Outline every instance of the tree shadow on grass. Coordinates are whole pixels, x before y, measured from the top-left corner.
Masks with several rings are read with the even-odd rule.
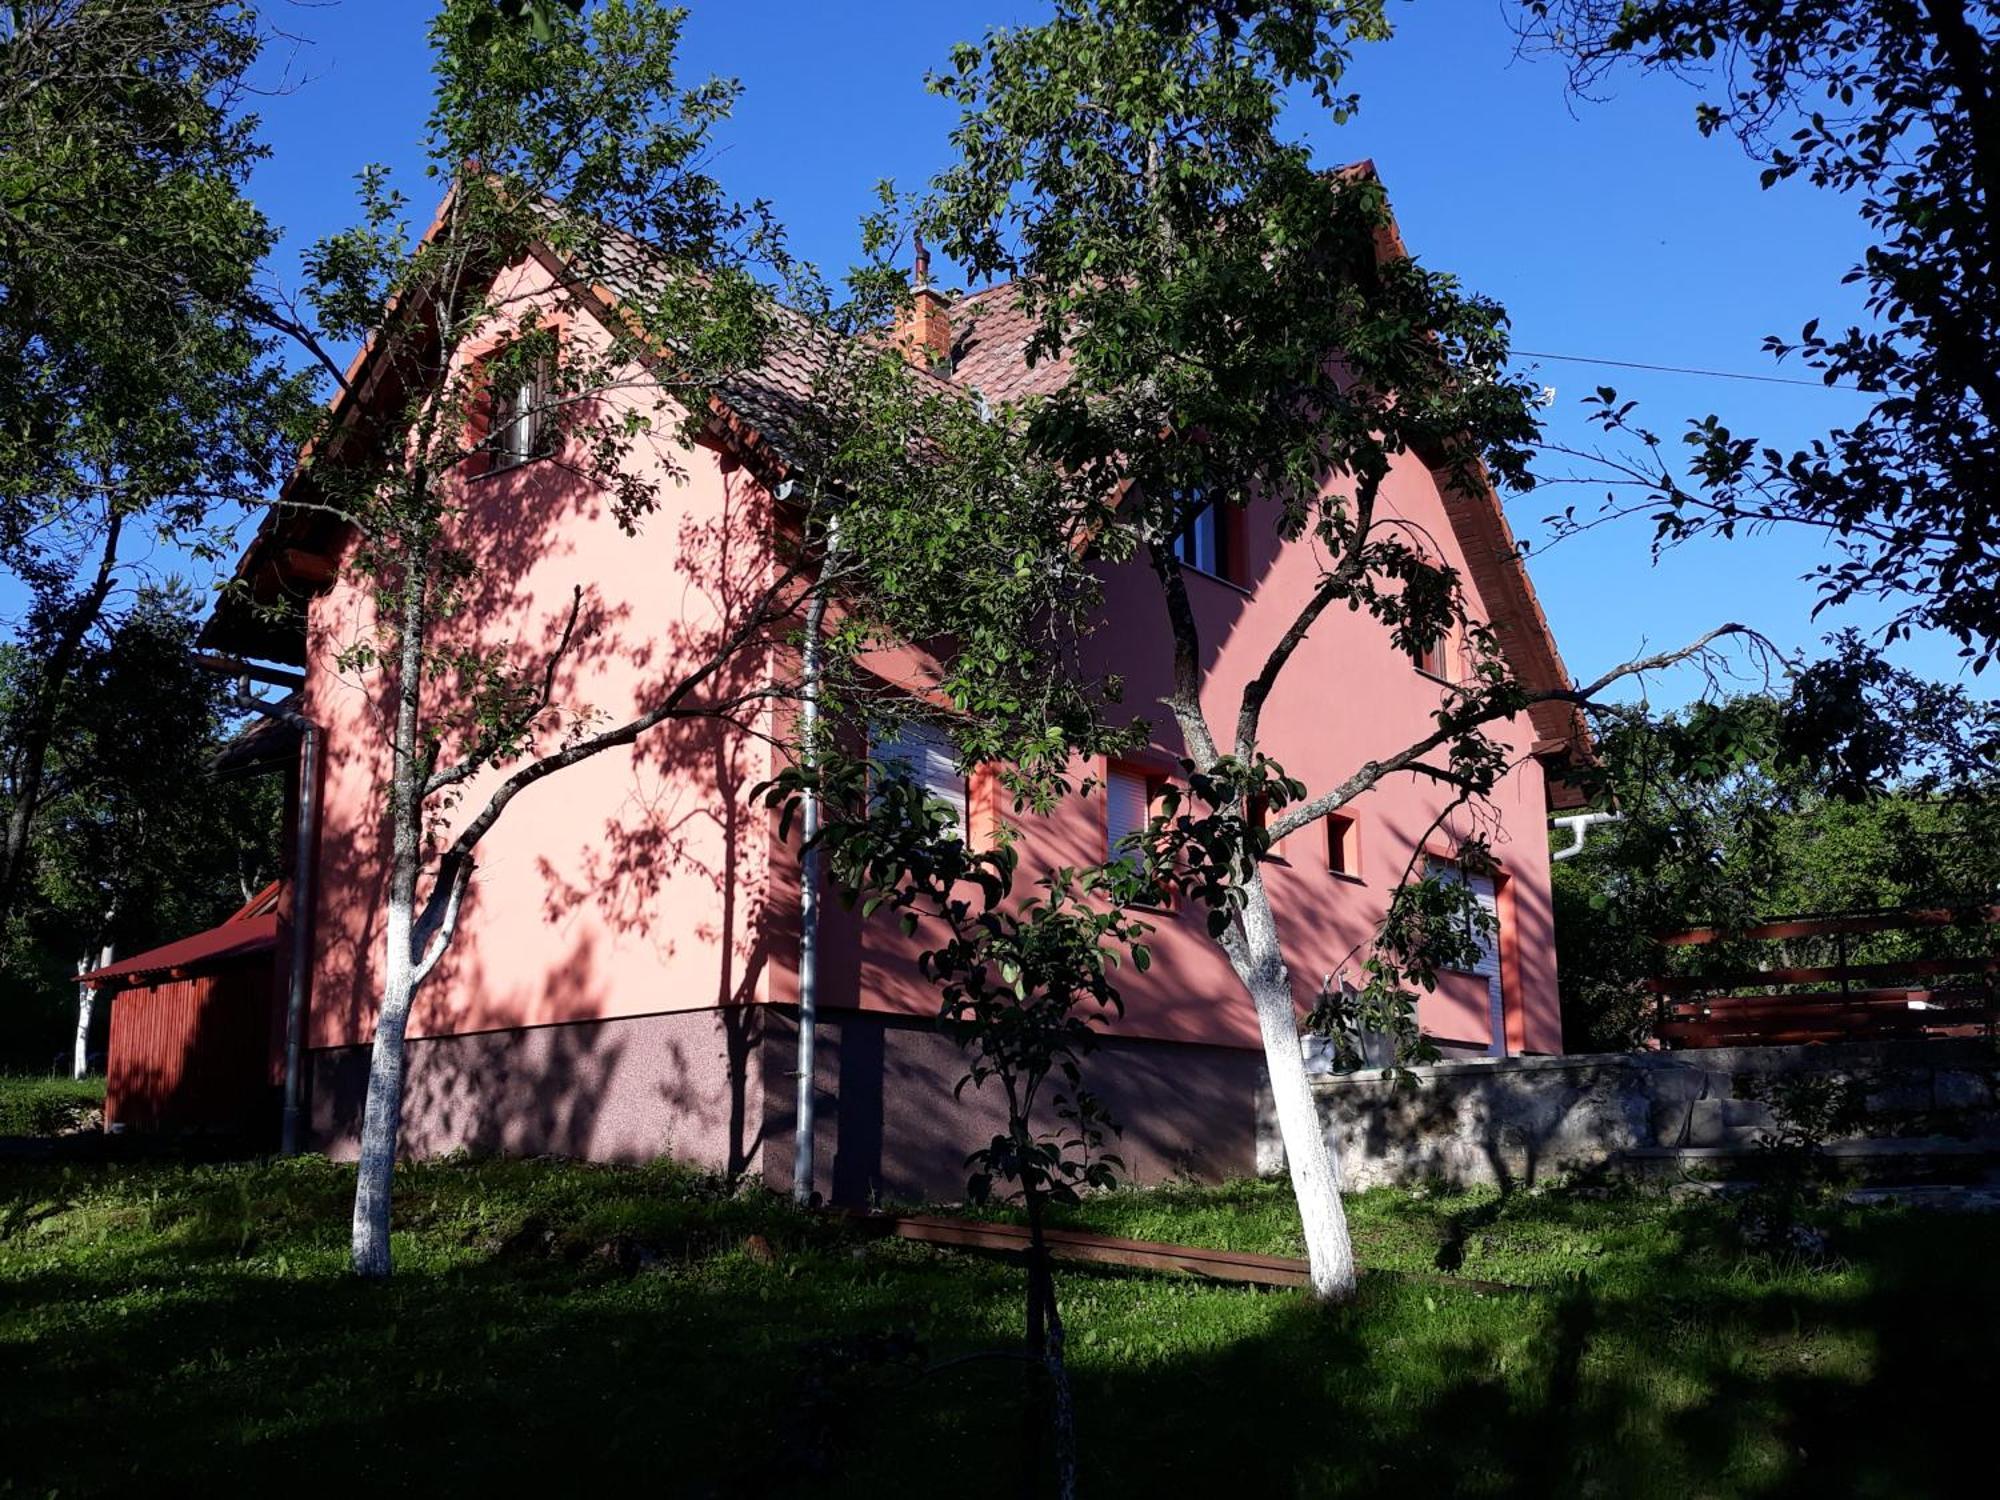
[[[213,1171],[178,1180],[163,1211],[137,1191],[89,1211],[102,1249],[9,1266],[0,1290],[0,1450],[18,1492],[103,1493],[142,1482],[165,1490],[556,1493],[612,1482],[670,1495],[1015,1495],[1020,1367],[954,1360],[1018,1336],[1019,1269],[897,1242],[864,1244],[763,1194],[735,1198],[707,1179],[495,1162],[419,1172],[399,1192],[400,1274],[388,1287],[360,1286],[339,1274],[339,1171],[306,1168],[299,1183]],[[1985,1272],[2000,1236],[1992,1223],[1878,1215],[1849,1228],[1846,1268],[1820,1274],[1742,1262],[1709,1214],[1671,1215],[1643,1253],[1534,1292],[1485,1294],[1413,1279],[1370,1277],[1352,1308],[1319,1310],[1295,1295],[1086,1270],[1063,1274],[1088,1496],[1881,1494],[1956,1493],[1983,1453],[2000,1299]]]

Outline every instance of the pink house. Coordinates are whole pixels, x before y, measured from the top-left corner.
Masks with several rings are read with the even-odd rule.
[[[628,1160],[670,1153],[716,1168],[790,1181],[797,1025],[799,863],[748,791],[774,768],[766,741],[707,722],[676,727],[560,774],[521,796],[486,842],[457,943],[420,995],[412,1021],[404,1148],[417,1155],[462,1148]],[[479,561],[470,629],[525,653],[547,646],[579,585],[592,633],[561,681],[564,706],[623,715],[714,631],[772,562],[787,413],[805,392],[799,364],[786,350],[730,390],[697,442],[666,438],[637,461],[677,470],[665,509],[627,537],[604,502],[556,462],[531,458],[461,478],[467,542]],[[327,518],[287,511],[266,523],[238,569],[254,599],[299,601],[294,625],[226,603],[203,637],[210,648],[303,671],[300,708],[318,731],[317,771],[301,785],[318,828],[306,898],[287,881],[284,931],[305,922],[307,1142],[338,1155],[354,1150],[383,942],[379,914],[384,763],[373,698],[380,680],[340,669],[339,650],[366,627],[370,598],[340,567],[348,540]],[[998,1111],[950,1091],[963,1071],[899,930],[850,918],[835,903],[821,947],[818,1186],[837,1200],[959,1192],[964,1152],[990,1135]],[[1154,967],[1124,984],[1128,1010],[1088,1068],[1125,1132],[1121,1152],[1137,1179],[1249,1173],[1257,1164],[1262,1062],[1251,1006],[1194,915],[1160,913]],[[1450,1053],[1559,1052],[1546,827],[1554,768],[1578,750],[1572,715],[1554,709],[1505,727],[1518,762],[1495,798],[1499,939],[1479,972],[1449,974],[1422,1006],[1423,1025]],[[1450,646],[1415,663],[1365,615],[1326,618],[1297,657],[1267,713],[1266,748],[1316,787],[1421,733],[1456,662]],[[1405,776],[1279,848],[1272,878],[1302,1001],[1363,950],[1391,890],[1444,803],[1431,783]],[[1186,543],[1211,692],[1231,699],[1313,584],[1313,561],[1252,514],[1199,524]],[[1382,503],[1418,526],[1462,575],[1525,681],[1552,686],[1568,679],[1494,494],[1452,492],[1421,460],[1405,459],[1388,482]],[[921,292],[912,337],[930,346],[938,373],[999,403],[1031,393],[1058,373],[1024,364],[1025,324],[1002,286],[956,300]],[[1170,719],[1161,711],[1154,751],[1105,770],[1109,791],[1027,823],[1027,861],[1098,860],[1175,764]],[[539,306],[564,338],[599,342],[649,260],[629,243],[603,274],[580,283],[540,250],[502,272],[511,306]],[[1167,687],[1168,639],[1155,583],[1137,568],[1112,572],[1094,649],[1116,664],[1142,708]],[[939,793],[964,801],[976,827],[987,788],[963,785],[940,763],[929,772]]]

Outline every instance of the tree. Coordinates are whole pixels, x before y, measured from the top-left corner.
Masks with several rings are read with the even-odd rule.
[[[1836,960],[1811,940],[1791,940],[1778,958],[1726,942],[1670,951],[1654,941],[1658,933],[1696,925],[1739,928],[1780,916],[1915,906],[1984,909],[2000,891],[1995,764],[2000,758],[2000,711],[1954,685],[1928,683],[1888,665],[1849,634],[1834,657],[1796,678],[1787,696],[1747,695],[1655,717],[1636,709],[1608,727],[1600,742],[1607,791],[1622,812],[1618,823],[1592,831],[1581,853],[1555,867],[1554,896],[1565,1036],[1581,1049],[1624,1050],[1650,1037],[1655,1014],[1641,983],[1665,971],[1716,972],[1769,963],[1800,966]],[[1926,935],[1878,934],[1849,943],[1846,959],[1884,962],[1913,957],[1912,942],[1954,943],[1965,935],[1949,927]]]
[[[651,0],[606,0],[578,18],[554,12],[547,32],[482,24],[482,5],[450,4],[433,27],[440,81],[430,129],[433,164],[453,185],[433,231],[412,242],[399,227],[401,204],[378,172],[364,176],[365,223],[313,251],[310,336],[319,348],[366,336],[361,369],[279,509],[335,517],[353,534],[346,565],[371,591],[373,621],[338,658],[344,670],[373,675],[389,753],[385,978],[370,1062],[353,1224],[353,1266],[365,1277],[389,1272],[388,1207],[400,1123],[404,1034],[414,996],[452,944],[482,842],[520,794],[589,758],[628,747],[668,722],[698,720],[783,737],[770,715],[796,695],[793,649],[804,604],[829,600],[830,682],[858,714],[918,711],[917,689],[980,724],[999,702],[1033,705],[1043,749],[1006,742],[1029,772],[1040,755],[1066,764],[1065,726],[1096,722],[1064,688],[1025,675],[1026,644],[1092,597],[1073,537],[1098,512],[1061,503],[1062,476],[1019,462],[1020,435],[982,420],[973,398],[927,376],[888,338],[887,309],[909,292],[879,264],[857,274],[853,297],[837,297],[789,261],[766,213],[731,204],[705,169],[712,130],[735,96],[729,83],[678,84],[674,60],[682,15]],[[660,483],[629,458],[655,429],[691,438],[755,382],[766,354],[779,349],[809,372],[805,399],[788,398],[769,446],[779,511],[747,546],[755,558],[716,628],[678,643],[637,713],[619,723],[562,700],[562,672],[586,632],[582,581],[545,647],[484,641],[464,612],[472,564],[462,521],[467,467],[487,461],[501,433],[521,433],[636,533],[658,505]],[[590,288],[609,253],[643,266],[601,348],[556,336],[538,312],[508,304],[494,279],[537,245],[558,262],[557,292]],[[975,588],[985,615],[952,649],[925,651],[926,680],[885,687],[856,658],[887,645],[930,641],[934,622],[972,620]],[[837,515],[842,546],[824,545]]]
[[[1024,415],[1043,456],[1120,506],[1096,541],[1101,559],[1140,558],[1157,578],[1172,642],[1175,682],[1164,703],[1185,755],[1187,793],[1148,829],[1146,854],[1154,877],[1196,901],[1256,1012],[1318,1295],[1339,1299],[1356,1285],[1336,1166],[1319,1126],[1299,1047],[1297,1002],[1260,863],[1272,842],[1308,826],[1395,774],[1422,774],[1452,788],[1456,806],[1484,799],[1508,768],[1509,754],[1491,730],[1542,700],[1588,707],[1614,680],[1706,653],[1735,626],[1578,687],[1530,688],[1515,675],[1451,569],[1438,569],[1375,501],[1393,462],[1414,451],[1462,491],[1526,479],[1526,447],[1535,434],[1528,388],[1502,371],[1507,350],[1502,310],[1396,251],[1383,193],[1370,172],[1325,172],[1277,132],[1282,95],[1296,88],[1342,120],[1355,102],[1338,92],[1352,46],[1389,33],[1382,6],[1295,0],[1057,0],[1052,20],[961,47],[934,87],[961,106],[954,164],[938,182],[925,227],[976,276],[1010,276],[1034,325],[1029,359],[1066,359],[1065,383]],[[1433,731],[1362,764],[1331,787],[1304,788],[1262,750],[1262,711],[1302,641],[1333,607],[1369,612],[1404,650],[1422,651],[1451,631],[1471,646],[1467,681],[1445,689]],[[1316,548],[1319,585],[1242,691],[1233,723],[1212,725],[1201,703],[1201,638],[1173,541],[1204,505],[1243,506],[1272,505],[1281,541]],[[1410,1009],[1438,965],[1468,941],[1469,887],[1413,868],[1398,889],[1375,945],[1360,1005],[1326,1007],[1403,1037],[1405,1057],[1422,1053]],[[1470,866],[1488,857],[1475,837],[1458,854]]]
[[[0,912],[11,912],[21,896],[56,723],[102,621],[117,621],[152,576],[146,558],[163,546],[199,559],[219,556],[242,509],[268,494],[298,433],[306,386],[282,371],[254,281],[272,231],[243,195],[247,173],[263,153],[241,101],[262,40],[251,8],[218,0],[27,0],[0,12],[0,564],[27,593],[12,664],[13,706],[3,768],[9,814],[0,835]]]
[[[2000,643],[2000,521],[1989,499],[2000,484],[2000,13],[1959,0],[1823,0],[1781,5],[1744,0],[1523,0],[1523,47],[1565,61],[1573,93],[1587,98],[1623,64],[1688,80],[1706,92],[1694,118],[1702,134],[1733,133],[1758,164],[1765,189],[1796,179],[1853,198],[1872,243],[1843,281],[1865,287],[1867,321],[1836,330],[1813,318],[1795,335],[1770,335],[1764,347],[1778,359],[1795,357],[1829,384],[1852,383],[1877,397],[1864,418],[1788,453],[1737,432],[1714,414],[1688,421],[1678,467],[1666,442],[1608,387],[1594,399],[1594,419],[1626,452],[1571,455],[1581,482],[1609,482],[1604,514],[1649,516],[1661,545],[1770,524],[1806,527],[1826,537],[1837,558],[1816,567],[1821,609],[1872,596],[1895,606],[1886,638],[1932,628],[1954,637],[1977,671]]]
[[[75,670],[56,706],[51,748],[30,833],[23,883],[6,929],[5,969],[22,988],[23,1051],[45,1059],[59,1025],[46,1000],[69,992],[67,959],[95,967],[106,951],[131,952],[215,923],[278,874],[279,790],[269,779],[218,779],[212,765],[239,717],[222,683],[195,660],[188,600],[149,591],[114,621],[105,621],[83,644]],[[23,698],[16,685],[27,660],[17,648],[0,652],[0,742],[11,740]]]
[[[499,23],[518,25],[525,22],[538,40],[548,40],[553,34],[562,7],[572,14],[580,14],[584,8],[584,0],[493,0],[483,16],[475,14],[470,22],[474,39],[492,36]]]
[[[1028,1450],[1027,1474],[1040,1474],[1047,1434],[1060,1495],[1073,1496],[1077,1485],[1074,1411],[1064,1352],[1065,1338],[1045,1233],[1050,1205],[1077,1203],[1083,1189],[1113,1186],[1122,1162],[1105,1148],[1106,1133],[1117,1128],[1084,1082],[1081,1063],[1097,1039],[1092,1023],[1123,1009],[1112,972],[1127,956],[1141,972],[1149,966],[1148,925],[1127,915],[1126,905],[1151,893],[1150,881],[1122,855],[1094,868],[1057,867],[1040,878],[1037,894],[1013,900],[1018,861],[1009,838],[978,849],[951,807],[927,796],[902,767],[833,752],[790,769],[764,790],[787,824],[810,798],[821,804],[826,819],[812,841],[824,849],[832,882],[848,903],[899,916],[907,932],[926,934],[919,970],[939,991],[941,1026],[968,1055],[956,1093],[993,1085],[1003,1099],[1007,1128],[968,1156],[970,1200],[1019,1199],[1029,1223],[1024,1349],[1030,1368],[1030,1408],[1042,1413]]]
[[[761,220],[732,206],[702,166],[711,130],[734,96],[719,80],[681,88],[674,67],[682,14],[649,0],[610,0],[582,18],[558,13],[547,30],[493,27],[485,4],[455,0],[432,23],[438,86],[427,133],[433,173],[452,183],[432,232],[412,240],[400,220],[403,203],[377,168],[362,174],[363,223],[318,245],[308,257],[307,338],[319,349],[365,339],[359,386],[344,381],[329,424],[280,502],[281,511],[330,513],[352,530],[348,567],[372,589],[373,621],[339,656],[344,671],[375,673],[389,754],[384,979],[370,1063],[353,1218],[353,1266],[364,1277],[389,1274],[389,1195],[400,1127],[405,1032],[414,995],[452,942],[481,841],[519,794],[562,769],[621,746],[675,717],[726,716],[758,701],[766,687],[731,677],[732,664],[766,647],[798,574],[779,569],[636,717],[607,725],[558,703],[560,670],[578,641],[584,601],[581,580],[548,650],[493,645],[456,626],[472,570],[460,517],[468,464],[486,461],[507,431],[533,432],[531,456],[546,453],[605,494],[623,527],[637,531],[660,496],[626,456],[655,424],[694,428],[720,375],[752,363],[769,326],[767,299],[745,267],[763,241]],[[563,287],[583,286],[616,235],[644,247],[654,274],[603,352],[555,334],[537,312],[508,306],[493,278],[539,243],[564,261]],[[487,358],[467,358],[470,343],[498,329]]]

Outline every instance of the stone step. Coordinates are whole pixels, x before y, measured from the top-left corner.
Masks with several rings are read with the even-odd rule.
[[[1837,1171],[1871,1186],[1931,1184],[2000,1187],[2000,1141],[1933,1137],[1887,1137],[1831,1142],[1823,1150]],[[1770,1149],[1754,1143],[1732,1142],[1720,1145],[1630,1148],[1615,1153],[1611,1165],[1628,1176],[1658,1180],[1695,1176],[1715,1182],[1750,1182],[1765,1174],[1771,1165]]]
[[[1839,1195],[1841,1202],[1858,1207],[1898,1207],[1937,1212],[2000,1212],[2000,1180],[1981,1183],[1893,1182],[1849,1189]],[[1737,1200],[1754,1193],[1760,1184],[1745,1180],[1675,1182],[1667,1191],[1675,1199]]]

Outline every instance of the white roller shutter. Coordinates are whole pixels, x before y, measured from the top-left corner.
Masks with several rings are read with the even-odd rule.
[[[1487,980],[1490,1033],[1489,1052],[1494,1055],[1505,1055],[1505,1000],[1501,974],[1496,881],[1491,875],[1483,873],[1467,875],[1455,864],[1433,859],[1429,868],[1440,878],[1467,882],[1487,918],[1487,929],[1475,934],[1479,947],[1478,958],[1468,971]]]
[[[881,731],[875,738],[872,756],[886,767],[899,768],[916,784],[922,787],[929,796],[952,806],[961,836],[965,828],[967,805],[966,782],[958,767],[957,754],[947,734],[921,724],[906,724],[892,731]]]
[[[1105,789],[1107,857],[1132,857],[1129,852],[1120,850],[1120,841],[1146,827],[1150,814],[1148,781],[1144,774],[1125,767],[1113,766],[1109,772]]]

